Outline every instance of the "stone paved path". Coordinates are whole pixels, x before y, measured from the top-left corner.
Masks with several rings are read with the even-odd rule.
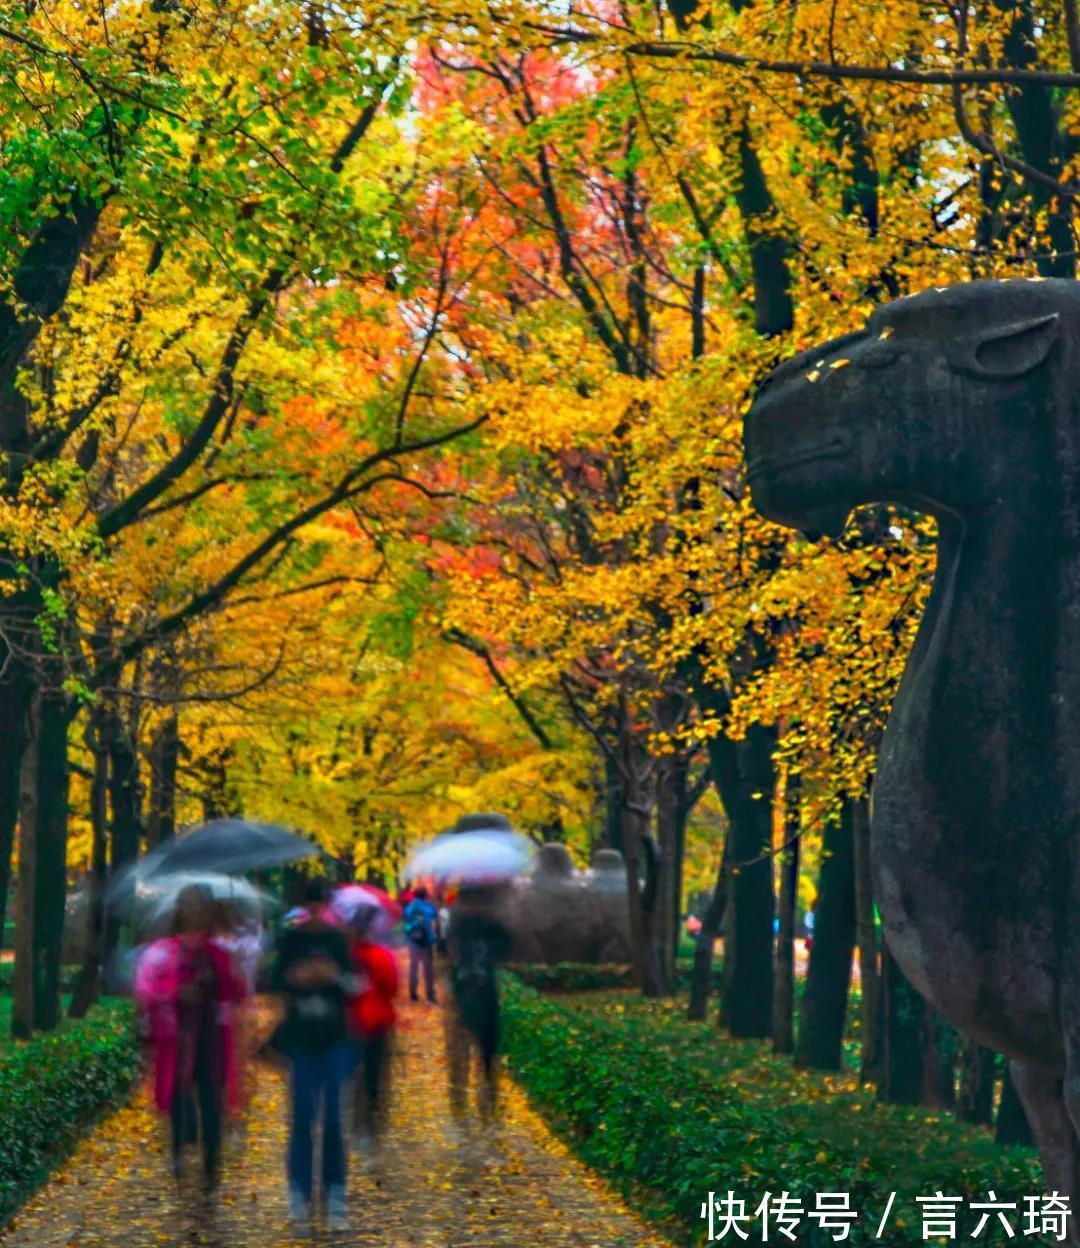
[[[221,1192],[209,1205],[192,1186],[174,1183],[168,1172],[163,1128],[142,1096],[102,1124],[0,1239],[1,1248],[276,1248],[307,1243],[375,1248],[671,1248],[669,1243],[631,1216],[615,1195],[570,1156],[508,1080],[503,1082],[500,1121],[486,1132],[477,1125],[462,1139],[455,1136],[448,1110],[441,1015],[437,1007],[414,1005],[404,1009],[394,1079],[394,1105],[383,1153],[362,1165],[351,1159],[350,1187],[351,1225],[347,1233],[331,1234],[320,1227],[302,1238],[287,1225],[284,1184],[285,1086],[280,1072],[259,1066],[258,1085],[246,1122],[227,1147]]]

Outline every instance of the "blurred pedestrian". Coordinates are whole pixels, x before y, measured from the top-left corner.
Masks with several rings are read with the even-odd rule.
[[[422,968],[426,998],[429,1003],[437,1003],[434,974],[434,954],[438,917],[437,907],[429,900],[427,888],[421,886],[415,889],[413,897],[404,909],[403,920],[408,947],[409,961],[409,985],[410,1001],[418,1001],[419,977]]]
[[[451,918],[451,911],[449,905],[445,898],[438,907],[436,949],[439,954],[445,957],[448,952],[448,936]]]
[[[455,1118],[462,1119],[466,1109],[470,1070],[475,1058],[479,1059],[482,1077],[479,1099],[481,1115],[490,1119],[496,1108],[497,1080],[497,1057],[501,1035],[501,1020],[497,973],[498,965],[510,956],[513,938],[495,915],[498,892],[493,887],[462,887],[453,910],[448,938],[448,950],[451,962],[452,1007],[447,1013],[448,1060],[451,1110]]]
[[[192,1133],[201,1136],[204,1178],[208,1191],[215,1189],[219,1180],[222,1121],[227,1083],[233,1072],[229,1056],[231,1037],[231,1010],[244,996],[244,985],[234,971],[229,953],[212,938],[217,918],[211,893],[200,885],[188,885],[178,895],[170,935],[149,945],[136,971],[135,993],[145,1017],[153,1058],[155,1100],[159,1110],[170,1115],[173,1170],[180,1177],[182,1148]]]
[[[327,1224],[330,1230],[347,1229],[346,1156],[341,1120],[341,1095],[350,1067],[346,1012],[347,999],[359,988],[345,934],[329,919],[321,881],[314,880],[305,888],[305,916],[282,930],[270,979],[272,987],[285,998],[285,1017],[274,1036],[274,1045],[288,1057],[291,1068],[291,1124],[287,1163],[290,1220],[305,1226],[311,1220],[314,1189],[313,1131],[320,1117],[322,1121],[322,1183],[326,1197]]]
[[[397,1016],[394,1002],[398,991],[398,968],[394,953],[376,938],[380,911],[373,909],[359,910],[353,922],[352,958],[361,983],[361,992],[349,1002],[350,1027],[357,1047],[357,1062],[353,1124],[357,1145],[362,1151],[370,1151],[378,1141],[386,1118],[388,1095],[388,1078],[393,1031]]]
[[[244,987],[245,1001],[223,1007],[222,1023],[225,1028],[225,1048],[229,1105],[239,1125],[252,1092],[251,1074],[257,1042],[257,1026],[250,1007],[258,987],[259,972],[266,949],[266,934],[261,922],[261,915],[244,908],[227,899],[217,901],[218,925],[216,940],[230,954],[234,973]]]

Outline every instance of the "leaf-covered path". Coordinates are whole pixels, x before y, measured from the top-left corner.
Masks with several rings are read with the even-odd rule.
[[[382,1155],[361,1165],[350,1159],[350,1230],[334,1236],[321,1229],[301,1237],[287,1225],[284,1177],[285,1083],[278,1071],[259,1066],[257,1087],[243,1131],[229,1142],[221,1191],[212,1204],[203,1203],[193,1186],[177,1185],[168,1174],[163,1128],[142,1096],[106,1121],[27,1207],[0,1243],[3,1248],[270,1248],[315,1241],[368,1248],[509,1248],[527,1244],[539,1248],[664,1248],[667,1242],[633,1218],[609,1190],[568,1154],[507,1078],[502,1082],[500,1122],[486,1134],[477,1126],[462,1141],[455,1138],[448,1108],[441,1013],[435,1006],[406,1006],[399,1031],[392,1117]]]

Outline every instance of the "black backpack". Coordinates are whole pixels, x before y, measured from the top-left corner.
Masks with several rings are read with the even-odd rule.
[[[406,935],[409,941],[415,945],[422,948],[430,947],[432,943],[432,922],[430,917],[423,909],[417,908],[407,920],[406,929]]]

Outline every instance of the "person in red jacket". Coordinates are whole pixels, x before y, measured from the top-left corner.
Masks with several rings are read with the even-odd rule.
[[[368,1152],[374,1145],[385,1116],[387,1093],[387,1073],[392,1032],[397,1018],[394,1002],[398,991],[398,967],[393,951],[370,938],[372,924],[377,915],[376,910],[366,910],[359,913],[353,923],[352,958],[363,986],[361,993],[350,1002],[350,1030],[359,1047],[359,1059],[355,1087],[354,1126],[358,1148]]]

